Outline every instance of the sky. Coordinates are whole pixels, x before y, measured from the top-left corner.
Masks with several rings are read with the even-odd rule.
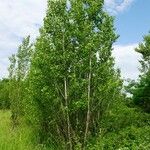
[[[117,41],[113,46],[114,47],[113,54],[115,58],[116,63],[116,67],[120,68],[122,77],[126,79],[129,78],[133,79],[137,79],[139,74],[138,67],[140,66],[138,61],[140,57],[134,50],[138,45],[139,42],[142,42],[143,36],[147,34],[150,30],[150,14],[149,16],[150,8],[150,0],[105,0],[105,8],[111,15],[115,16],[115,20],[114,24],[116,29],[117,34],[120,36]],[[43,23],[43,19],[45,15],[46,9],[46,0],[0,0],[0,78],[7,77],[8,73],[7,69],[9,64],[9,60],[8,59],[11,55],[17,51],[17,47],[21,44],[23,37],[30,35],[33,40],[35,39],[38,34],[38,30]]]

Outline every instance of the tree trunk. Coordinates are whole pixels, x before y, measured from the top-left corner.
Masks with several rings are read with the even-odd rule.
[[[71,131],[70,120],[69,113],[68,108],[69,110],[68,105],[68,101],[67,86],[67,80],[65,76],[64,79],[64,95],[65,101],[66,113],[67,127],[68,140],[69,150],[72,150],[72,146]],[[65,34],[63,30],[62,44],[63,52],[64,54],[65,50],[65,35],[63,34]],[[64,66],[65,68],[65,64],[64,62]]]
[[[89,67],[90,69],[88,77],[88,100],[87,104],[88,102],[88,107],[86,119],[86,125],[84,139],[84,148],[83,148],[84,150],[86,145],[88,133],[90,120],[90,104],[91,96],[90,98],[91,94],[91,67],[92,61],[91,63],[92,59],[91,61],[91,56],[90,54]]]
[[[66,115],[67,119],[66,117],[67,121],[67,128],[68,136],[69,150],[72,150],[72,146],[71,133],[70,121],[68,107],[68,101],[67,88],[67,82],[65,77],[64,80],[64,87],[65,91],[63,92],[65,92],[64,96],[65,94],[65,99],[66,111]]]

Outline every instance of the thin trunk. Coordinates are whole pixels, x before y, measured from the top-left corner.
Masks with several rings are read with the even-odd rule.
[[[67,86],[67,80],[65,76],[64,78],[64,95],[66,108],[66,112],[67,126],[67,130],[68,134],[67,132],[68,136],[69,150],[72,150],[72,146],[71,133],[71,129],[70,120],[68,108],[68,101]],[[63,30],[63,35],[62,42],[63,46],[62,44],[63,48],[63,54],[65,51],[65,37],[64,32]],[[64,66],[65,68],[65,64],[64,62]]]
[[[91,96],[90,98],[91,94],[91,67],[92,63],[91,56],[90,54],[89,67],[90,69],[88,77],[88,100],[87,104],[88,102],[88,107],[86,121],[86,125],[84,139],[84,148],[82,149],[85,149],[85,147],[87,140],[88,133],[90,120],[90,104]]]
[[[65,97],[66,110],[67,124],[68,140],[69,146],[69,148],[71,150],[72,150],[72,146],[71,133],[70,121],[68,107],[68,101],[67,88],[67,82],[65,77],[64,79],[64,84],[65,92],[64,90],[65,94],[64,93]]]

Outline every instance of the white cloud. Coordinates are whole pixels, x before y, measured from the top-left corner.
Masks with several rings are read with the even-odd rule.
[[[34,38],[37,36],[39,27],[42,23],[43,17],[45,16],[46,4],[46,0],[19,0],[21,1],[15,0],[0,0],[0,78],[1,78],[7,75],[8,61],[8,57],[13,53],[15,53],[18,46],[21,42],[22,38],[29,34]],[[117,66],[119,66],[121,69],[123,77],[137,78],[138,74],[138,68],[137,70],[139,56],[133,51],[134,47],[136,47],[136,43],[131,45],[115,45],[114,47],[114,51],[113,53],[116,58]],[[111,10],[118,12],[125,10],[132,2],[134,0],[124,0],[122,3],[122,0],[105,0],[105,5]]]
[[[133,2],[134,1],[136,0],[105,0],[105,6],[106,10],[112,14],[116,14],[120,12],[122,12],[128,8],[129,8],[129,7]]]
[[[133,50],[139,45],[137,44],[131,44],[129,45],[115,45],[114,47],[113,56],[115,56],[116,63],[117,67],[119,67],[121,70],[122,77],[126,79],[129,78],[133,79],[137,79],[139,74],[139,69],[138,71],[139,66],[139,62],[138,60],[140,59],[140,55]]]
[[[33,40],[36,36],[37,36],[39,27],[42,23],[43,18],[45,14],[46,6],[46,0],[19,0],[21,1],[15,0],[0,0],[0,78],[6,76],[7,72],[8,62],[8,58],[11,54],[15,52],[18,46],[21,42],[22,38],[30,34]]]

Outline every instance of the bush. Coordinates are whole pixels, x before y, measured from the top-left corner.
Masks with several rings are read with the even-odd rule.
[[[149,145],[150,137],[149,135],[150,131],[150,115],[145,113],[142,113],[139,109],[135,108],[129,108],[125,105],[123,103],[118,105],[115,109],[111,111],[107,117],[101,122],[101,132],[97,138],[92,140],[90,143],[89,148],[91,150],[132,150],[146,150],[150,149],[150,143]]]
[[[4,79],[0,81],[0,109],[9,109],[10,107],[9,90],[9,84],[8,86],[9,82],[8,84],[9,80],[8,79]]]

